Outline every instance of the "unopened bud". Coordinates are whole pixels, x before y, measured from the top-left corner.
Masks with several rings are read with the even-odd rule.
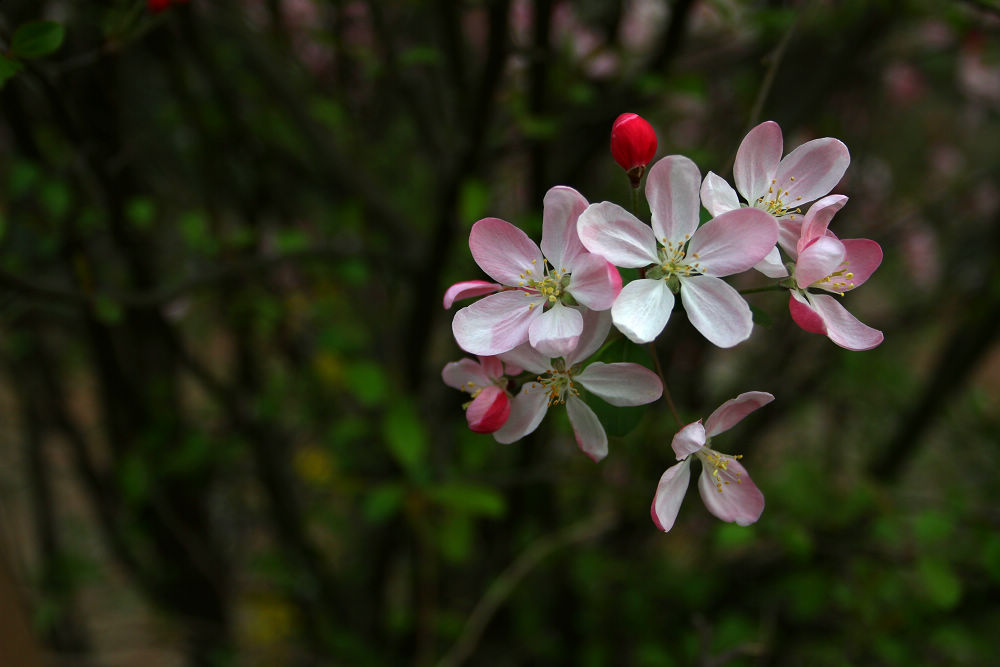
[[[477,433],[493,433],[502,427],[508,419],[511,407],[509,398],[506,392],[494,384],[483,389],[469,405],[466,411],[466,417],[470,429]]]
[[[611,134],[611,152],[616,162],[626,171],[633,188],[637,188],[646,167],[655,155],[657,146],[656,132],[646,120],[634,113],[622,113],[613,124]]]

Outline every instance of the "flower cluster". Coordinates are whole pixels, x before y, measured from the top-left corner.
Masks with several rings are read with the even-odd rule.
[[[882,333],[858,321],[837,300],[869,279],[882,260],[880,245],[867,239],[839,239],[829,225],[848,197],[831,193],[851,162],[846,145],[834,138],[809,141],[783,157],[783,133],[775,122],[755,126],[739,146],[733,170],[735,188],[712,171],[704,177],[691,159],[677,154],[663,157],[649,169],[644,190],[651,214],[649,225],[614,202],[589,203],[578,191],[562,185],[545,194],[541,245],[508,221],[488,217],[473,224],[468,244],[475,262],[494,281],[474,280],[455,283],[444,294],[445,309],[458,300],[483,297],[456,312],[451,329],[460,348],[479,357],[449,363],[441,373],[446,384],[472,395],[465,412],[470,430],[492,434],[499,443],[513,443],[537,429],[549,408],[564,404],[579,448],[596,462],[608,455],[608,435],[585,398],[587,393],[617,407],[650,404],[662,396],[666,378],[637,363],[604,363],[599,353],[609,336],[623,336],[636,345],[652,343],[667,326],[678,295],[692,326],[712,344],[728,349],[749,338],[754,327],[750,309],[740,292],[723,279],[753,269],[774,281],[773,289],[788,289],[790,317],[805,331],[822,334],[846,350],[868,350],[882,343]],[[699,492],[708,510],[722,520],[748,526],[760,517],[765,500],[738,459],[710,448],[711,439],[775,398],[769,393],[754,391],[727,401],[706,419],[681,427],[671,443],[678,462],[662,474],[651,508],[652,521],[664,532],[672,527],[688,485],[692,460],[701,461]],[[656,150],[656,135],[644,118],[623,113],[612,126],[611,153],[628,177],[634,194]],[[624,285],[618,269],[638,269],[638,277]]]

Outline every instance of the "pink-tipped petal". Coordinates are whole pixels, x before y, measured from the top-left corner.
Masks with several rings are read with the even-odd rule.
[[[822,280],[842,267],[846,250],[842,242],[830,236],[824,236],[815,239],[812,243],[800,251],[799,256],[795,269],[795,277],[796,283],[800,288],[804,289],[817,282]]]
[[[675,298],[664,280],[638,279],[625,285],[611,309],[612,320],[616,327],[632,341],[638,344],[648,343],[655,339],[666,325],[674,305]]]
[[[622,279],[615,266],[600,256],[586,251],[574,261],[572,267],[572,272],[567,290],[579,303],[593,310],[608,310],[622,289]]]
[[[507,420],[511,411],[511,402],[505,391],[494,385],[490,385],[482,390],[469,405],[466,411],[466,417],[470,430],[477,433],[493,433],[502,427]]]
[[[540,279],[544,277],[543,257],[537,245],[521,230],[510,223],[497,218],[485,218],[475,223],[470,233],[469,245],[473,257],[482,270],[495,280],[503,284],[516,286],[522,278],[522,274],[536,276]]]
[[[786,277],[789,275],[786,267],[781,260],[781,256],[777,247],[773,247],[766,257],[752,267],[768,277],[778,279]]]
[[[652,228],[658,241],[665,239],[675,243],[684,241],[694,234],[699,222],[701,176],[698,167],[689,158],[679,155],[671,155],[660,160],[650,169],[646,182],[645,191],[652,215]]]
[[[447,386],[464,391],[471,392],[478,388],[484,387],[491,384],[490,378],[484,371],[481,365],[472,359],[466,358],[459,361],[446,364],[442,371],[442,379]]]
[[[543,226],[541,246],[542,252],[556,270],[568,269],[579,254],[585,251],[576,232],[577,219],[589,204],[585,198],[573,188],[562,186],[557,186],[550,189],[546,194],[543,201]]]
[[[491,379],[498,379],[504,375],[503,363],[498,356],[479,356],[479,361],[484,374]]]
[[[783,217],[778,220],[779,229],[778,240],[778,244],[789,256],[793,261],[797,259],[798,255],[798,251],[797,247],[801,234],[803,217],[798,215]]]
[[[692,325],[707,339],[716,346],[724,348],[732,347],[748,338],[752,330],[752,316],[749,306],[737,290],[719,278],[707,275],[681,279],[681,298]]]
[[[753,391],[743,393],[725,402],[710,415],[705,422],[705,430],[708,437],[712,437],[728,430],[752,412],[774,400],[774,396],[766,392]]]
[[[595,462],[599,462],[608,455],[608,443],[605,431],[596,415],[590,407],[578,397],[571,395],[567,399],[566,406],[569,419],[577,443],[580,449]]]
[[[542,314],[542,305],[545,301],[542,297],[517,290],[511,290],[488,296],[460,310],[456,314],[452,325],[453,333],[458,344],[464,350],[474,354],[491,356],[507,352],[528,339],[528,329],[533,320]],[[533,309],[528,307],[534,303]]]
[[[841,241],[845,249],[845,261],[847,265],[846,270],[853,275],[848,279],[849,285],[848,289],[854,289],[865,283],[879,266],[883,258],[883,251],[877,242],[866,239],[846,239]]]
[[[614,406],[631,406],[647,404],[657,400],[662,394],[662,384],[658,376],[648,369],[638,364],[626,362],[606,364],[602,362],[593,362],[574,378],[587,390]]]
[[[690,458],[670,467],[664,472],[659,481],[650,510],[652,520],[659,530],[668,533],[674,524],[690,481]]]
[[[560,302],[556,302],[552,307],[533,321],[529,327],[528,333],[531,346],[550,358],[567,356],[577,345],[583,326],[583,318],[577,309],[564,306]]]
[[[727,457],[726,469],[718,468],[718,477],[714,477],[710,471],[710,465],[704,465],[698,481],[699,492],[707,509],[718,518],[727,522],[734,522],[742,526],[750,525],[758,520],[764,508],[764,497],[752,480],[743,466],[736,459]]]
[[[781,198],[785,206],[790,210],[803,205],[827,194],[838,184],[850,163],[850,156],[847,147],[837,139],[827,137],[810,141],[798,147],[780,161],[775,177],[775,192],[782,191]]]
[[[809,302],[799,293],[794,291],[790,294],[789,305],[790,315],[795,323],[806,332],[823,335],[827,334],[826,325],[821,316],[817,313]]]
[[[700,192],[701,203],[714,217],[726,212],[740,208],[740,203],[736,191],[721,177],[710,171],[703,180]]]
[[[592,204],[581,214],[577,224],[578,233],[582,243],[587,250],[604,258],[616,266],[630,268],[637,268],[658,262],[657,243],[651,228],[616,204],[608,202]]]
[[[688,424],[675,434],[672,440],[671,445],[677,459],[680,460],[684,459],[703,448],[707,439],[706,432],[701,420]]]
[[[522,368],[537,375],[545,373],[551,366],[551,357],[543,354],[534,348],[527,341],[511,350],[500,355],[500,357],[507,366],[509,375],[516,375],[512,369],[511,371],[511,366]]]
[[[800,237],[796,245],[799,251],[806,246],[815,238],[826,236],[829,225],[835,214],[847,203],[848,199],[845,195],[829,195],[815,202],[802,219]]]
[[[734,165],[734,179],[737,189],[752,207],[755,203],[757,198],[767,193],[778,167],[783,149],[782,133],[778,124],[772,121],[766,121],[753,128],[744,138],[738,150]]]
[[[767,256],[775,246],[778,234],[778,222],[769,214],[757,208],[744,208],[725,213],[707,222],[694,233],[687,250],[687,262],[696,262],[702,273],[718,277],[730,275],[748,270]]]
[[[609,311],[600,311],[586,310],[582,313],[583,319],[583,330],[576,348],[565,360],[568,367],[586,359],[596,352],[606,340],[611,326],[611,315]]]
[[[508,418],[502,427],[493,434],[496,441],[502,444],[509,444],[518,440],[534,431],[543,419],[548,409],[548,394],[541,384],[534,382],[524,385],[519,393],[511,402],[511,408]]]
[[[826,334],[832,342],[845,349],[859,351],[871,349],[880,345],[884,338],[882,332],[864,324],[857,319],[842,306],[836,297],[825,295],[810,295],[810,300],[815,310],[822,319],[826,327]]]
[[[443,298],[443,305],[445,309],[449,309],[455,301],[493,293],[502,289],[502,285],[485,281],[474,280],[456,283],[449,287],[446,291]]]

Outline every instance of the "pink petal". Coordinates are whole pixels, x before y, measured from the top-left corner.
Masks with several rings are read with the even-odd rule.
[[[503,364],[501,360],[498,356],[478,356],[482,370],[485,375],[492,380],[501,378],[504,375]]]
[[[734,165],[734,179],[737,189],[752,207],[756,202],[757,198],[766,193],[777,170],[783,148],[783,141],[780,127],[774,121],[766,121],[753,128],[744,138],[738,150]]]
[[[453,320],[452,327],[454,336],[459,346],[466,351],[474,354],[491,356],[506,352],[527,340],[529,327],[532,321],[542,314],[543,297],[519,290],[511,290],[488,296],[458,311]],[[534,303],[534,308],[529,308]]]
[[[826,236],[828,227],[834,216],[847,202],[848,198],[842,195],[830,195],[815,202],[810,208],[802,220],[800,238],[795,245],[800,252],[813,239]]]
[[[780,253],[777,247],[773,247],[766,257],[752,267],[768,277],[777,279],[787,277],[788,271],[781,259]]]
[[[792,260],[796,260],[798,256],[797,245],[801,235],[803,217],[796,215],[782,217],[778,219],[779,230],[778,239],[778,244],[789,256]]]
[[[742,526],[750,525],[758,520],[764,508],[764,497],[741,464],[733,458],[728,458],[726,469],[719,468],[718,483],[711,473],[712,465],[703,465],[703,470],[699,477],[699,492],[706,507],[712,514],[723,521],[734,522]]]
[[[466,411],[466,417],[470,430],[477,433],[493,433],[502,427],[507,420],[511,410],[511,404],[507,393],[495,385],[490,385],[482,390],[470,404]]]
[[[774,400],[774,396],[766,392],[753,391],[743,393],[725,402],[708,417],[705,423],[705,430],[708,437],[712,437],[728,430],[752,412]]]
[[[790,209],[803,205],[827,194],[838,184],[850,163],[849,151],[843,143],[833,138],[821,138],[802,144],[782,159],[777,169],[775,191],[782,191],[781,198],[786,207]]]
[[[576,232],[577,219],[588,206],[587,200],[578,192],[572,188],[564,186],[557,186],[550,189],[546,194],[543,201],[543,226],[541,251],[556,270],[568,269],[579,254],[585,251]]]
[[[700,273],[715,276],[726,276],[745,271],[749,269],[766,257],[777,241],[778,225],[774,217],[760,209],[752,208],[743,208],[725,213],[707,222],[695,232],[687,250],[687,262],[697,261]]]
[[[443,305],[445,309],[449,309],[455,301],[491,293],[495,292],[502,289],[502,285],[485,281],[474,280],[456,283],[449,287],[446,291],[443,298]]]
[[[572,271],[567,289],[574,298],[581,304],[591,309],[600,311],[609,309],[620,292],[622,287],[622,279],[615,266],[599,255],[586,252],[576,259],[572,266]]]
[[[500,355],[500,357],[509,368],[512,365],[523,369],[535,374],[542,374],[547,372],[551,367],[551,357],[543,354],[534,348],[527,341],[511,350]],[[508,374],[514,375],[513,371],[509,369]]]
[[[732,347],[748,338],[752,330],[752,316],[748,305],[737,290],[719,278],[708,276],[698,276],[690,278],[682,278],[680,294],[684,307],[693,326],[707,339],[716,346],[724,348]]]
[[[800,251],[794,272],[796,283],[800,288],[804,289],[828,276],[839,269],[844,261],[845,249],[841,241],[829,236],[825,236],[816,239],[809,245]]]
[[[707,438],[706,432],[704,427],[700,420],[699,421],[688,424],[675,434],[672,440],[671,445],[677,459],[682,460],[702,449],[706,442]]]
[[[583,330],[576,348],[565,360],[568,367],[586,359],[599,349],[606,340],[611,326],[611,314],[607,311],[600,311],[586,310],[582,313],[583,319]]]
[[[845,249],[845,262],[847,262],[847,268],[853,275],[849,280],[854,285],[850,289],[854,289],[865,283],[879,266],[883,258],[883,253],[879,243],[866,239],[847,239],[841,241]]]
[[[576,396],[570,395],[566,402],[567,411],[577,444],[582,451],[595,462],[599,462],[608,455],[608,445],[606,433],[593,410],[583,401]]]
[[[641,365],[627,362],[606,364],[602,362],[594,362],[575,378],[584,388],[614,406],[631,406],[647,404],[657,400],[662,394],[662,383],[657,375]]]
[[[822,319],[826,327],[826,334],[834,343],[846,349],[859,351],[871,349],[878,346],[884,339],[882,332],[862,323],[845,309],[835,297],[827,295],[809,295],[810,300],[816,312]]]
[[[700,191],[701,203],[714,217],[723,213],[740,208],[740,203],[735,190],[721,177],[710,171],[704,178]]]
[[[660,478],[650,510],[652,520],[659,530],[667,532],[671,529],[675,522],[679,509],[688,487],[690,479],[690,458],[667,469]]]
[[[789,308],[792,319],[798,326],[807,332],[825,335],[827,334],[826,325],[821,316],[814,310],[812,306],[800,293],[794,291],[790,293]]]
[[[694,233],[699,221],[700,203],[699,194],[701,182],[700,170],[689,158],[679,155],[671,155],[660,160],[650,169],[646,182],[645,191],[652,214],[652,228],[658,241],[668,240],[675,243],[687,240]],[[607,258],[619,266],[623,266]]]
[[[484,371],[481,365],[472,359],[466,358],[459,361],[446,364],[442,371],[442,379],[447,386],[471,393],[476,389],[490,385],[491,381]]]
[[[640,344],[647,343],[655,339],[666,325],[674,305],[674,296],[664,280],[638,279],[627,284],[622,290],[611,309],[612,320],[617,328],[633,342]]]
[[[475,223],[470,233],[469,246],[476,263],[491,277],[502,284],[516,286],[521,279],[521,274],[537,276],[539,279],[544,277],[543,257],[537,246],[523,231],[506,221],[496,218],[485,218]]]
[[[547,412],[549,396],[544,387],[540,383],[532,382],[524,385],[519,393],[511,402],[511,409],[505,424],[493,434],[496,441],[502,444],[509,444],[518,440],[532,432],[537,428]]]
[[[643,267],[658,261],[656,240],[651,229],[615,203],[603,202],[590,205],[581,215],[576,225],[582,244],[591,252],[603,257],[608,261],[619,267],[635,268]]]
[[[583,326],[583,318],[577,309],[564,306],[561,302],[556,302],[553,307],[546,311],[531,323],[528,332],[530,345],[550,358],[567,356],[577,345]]]

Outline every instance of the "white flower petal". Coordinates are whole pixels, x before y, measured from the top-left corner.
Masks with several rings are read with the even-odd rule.
[[[577,345],[583,326],[583,318],[577,309],[567,307],[557,301],[554,305],[531,323],[528,332],[530,345],[550,358],[567,356]]]
[[[532,321],[542,314],[541,304],[545,302],[541,297],[517,290],[511,290],[488,296],[458,311],[453,319],[452,328],[456,341],[463,350],[478,355],[497,355],[510,350],[527,340],[529,327]],[[535,308],[529,308],[533,303]]]
[[[527,341],[511,350],[500,355],[500,357],[508,367],[512,364],[515,366],[536,374],[544,374],[551,366],[551,357],[543,354],[534,348]]]
[[[569,284],[566,289],[579,303],[593,310],[608,310],[622,289],[622,281],[621,276],[615,266],[599,255],[585,251],[574,260]]]
[[[582,314],[583,318],[583,330],[576,348],[565,360],[568,367],[586,359],[597,351],[606,340],[611,326],[611,315],[609,311],[602,311],[584,310]]]
[[[544,387],[540,383],[533,382],[524,385],[519,393],[511,402],[511,409],[507,420],[503,426],[493,434],[496,441],[502,444],[509,444],[518,440],[536,429],[546,414],[548,407],[548,395]]]
[[[674,296],[663,279],[638,279],[627,284],[622,290],[611,309],[612,319],[616,327],[632,341],[640,344],[649,342],[655,339],[665,327],[674,305]]]
[[[884,338],[882,332],[866,325],[861,322],[845,309],[836,298],[828,295],[815,295],[809,294],[808,298],[811,304],[823,321],[826,327],[826,333],[832,342],[846,349],[859,351],[871,349],[880,345]]]
[[[744,197],[750,206],[754,206],[757,198],[765,194],[776,174],[783,150],[783,141],[780,127],[773,121],[766,121],[753,128],[744,138],[737,152],[734,167],[734,179],[737,189]]]
[[[596,463],[608,455],[608,445],[606,433],[593,410],[583,401],[576,396],[570,395],[566,402],[567,411],[577,444],[583,452]]]
[[[699,421],[688,424],[675,434],[672,440],[671,445],[677,459],[681,460],[685,459],[703,448],[707,440],[706,430],[700,420]]]
[[[670,155],[656,162],[648,173],[645,190],[652,215],[652,228],[658,241],[665,239],[676,244],[690,238],[698,227],[700,207],[699,193],[701,182],[700,171],[693,161],[682,155]]]
[[[741,206],[736,192],[729,183],[715,173],[710,171],[705,177],[700,190],[701,204],[715,217],[729,211],[739,209]]]
[[[766,392],[753,391],[743,393],[725,402],[708,417],[705,423],[705,432],[708,437],[712,437],[728,430],[752,412],[774,400],[774,396]]]
[[[657,400],[662,394],[662,384],[658,376],[648,369],[638,364],[626,362],[606,364],[602,362],[596,362],[591,364],[581,373],[574,378],[586,389],[614,406],[631,406],[647,404]]]
[[[723,521],[734,522],[742,526],[750,525],[758,520],[764,508],[764,497],[751,479],[743,466],[735,458],[725,457],[727,461],[726,469],[718,468],[718,477],[712,475],[713,465],[703,463],[703,469],[699,477],[699,492],[706,507],[712,514]]]
[[[709,276],[698,276],[681,279],[681,298],[692,325],[707,339],[718,347],[726,348],[731,347],[748,338],[752,330],[752,316],[748,305],[738,291],[720,278]]]
[[[838,184],[850,163],[850,156],[847,147],[837,139],[827,137],[813,140],[799,146],[781,160],[775,175],[775,192],[781,191],[781,198],[785,206],[790,209],[803,205],[827,194]]]
[[[656,240],[651,229],[615,203],[602,202],[590,205],[581,215],[576,226],[580,239],[587,250],[604,258],[616,266],[631,268],[643,267],[658,261]]]
[[[464,391],[487,386],[492,383],[479,363],[467,357],[459,361],[446,364],[442,371],[442,379],[447,386]]]
[[[517,286],[521,275],[529,271],[542,278],[544,271],[542,254],[535,243],[521,230],[510,223],[497,218],[485,218],[475,223],[470,231],[469,246],[476,263],[493,279],[505,285]]]
[[[690,481],[690,459],[686,459],[667,469],[660,478],[650,510],[652,520],[659,530],[667,533],[674,524]]]
[[[687,261],[696,261],[702,273],[718,277],[730,275],[748,270],[763,259],[776,244],[779,226],[773,216],[759,209],[744,208],[725,213],[707,222],[694,233],[687,250]]]
[[[577,234],[576,228],[578,216],[589,206],[587,200],[573,188],[562,186],[557,186],[550,189],[546,194],[543,201],[543,225],[541,250],[554,268],[558,270],[567,269],[584,249]]]
[[[789,272],[781,260],[781,256],[777,246],[774,246],[765,258],[753,266],[753,268],[768,277],[777,279],[787,277]]]

